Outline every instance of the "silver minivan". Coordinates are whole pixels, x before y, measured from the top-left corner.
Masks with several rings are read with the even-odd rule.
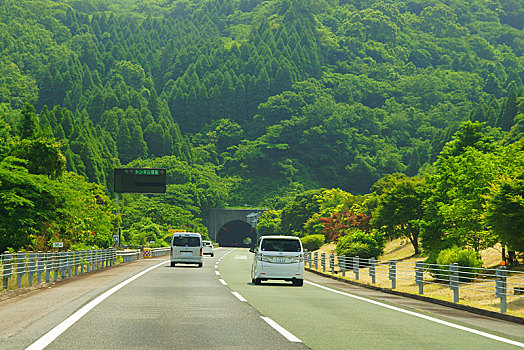
[[[281,280],[290,281],[297,286],[302,286],[304,278],[304,260],[302,244],[299,238],[294,236],[262,236],[259,241],[256,247],[249,250],[255,253],[252,265],[251,275],[252,283],[259,285],[262,281],[273,280]]]
[[[176,263],[195,264],[202,268],[203,264],[203,253],[202,238],[200,233],[184,232],[177,232],[172,235],[171,250],[171,267],[175,267]]]

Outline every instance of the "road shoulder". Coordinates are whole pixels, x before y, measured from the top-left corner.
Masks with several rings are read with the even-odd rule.
[[[12,293],[10,298],[0,301],[0,317],[2,324],[0,331],[0,344],[3,349],[6,344],[13,344],[17,342],[12,339],[22,330],[32,327],[41,319],[45,319],[45,324],[52,325],[64,319],[91,300],[111,287],[166,258],[157,258],[155,259],[146,259],[119,265],[76,276],[56,283],[50,283],[23,293]],[[39,328],[38,332],[43,331]]]
[[[387,293],[348,283],[320,275],[306,270],[306,280],[312,282],[331,288],[374,300],[419,312],[441,319],[462,325],[497,334],[501,336],[508,337],[521,342],[524,340],[524,326],[520,324],[485,316],[424,301]]]

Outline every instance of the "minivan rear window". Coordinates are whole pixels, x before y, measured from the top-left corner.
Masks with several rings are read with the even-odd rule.
[[[198,237],[194,237],[188,236],[189,237],[183,236],[175,236],[173,242],[173,246],[192,247],[196,247],[200,246],[200,240]]]
[[[300,242],[298,240],[288,239],[263,239],[261,249],[263,251],[268,251],[291,252],[301,252]]]

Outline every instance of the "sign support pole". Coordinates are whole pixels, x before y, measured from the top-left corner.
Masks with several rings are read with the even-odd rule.
[[[116,247],[119,248],[120,248],[121,236],[121,229],[120,224],[121,226],[120,219],[121,218],[120,211],[120,193],[116,192],[115,193],[115,199],[117,207],[117,217],[119,218],[118,223],[118,240],[116,243]]]

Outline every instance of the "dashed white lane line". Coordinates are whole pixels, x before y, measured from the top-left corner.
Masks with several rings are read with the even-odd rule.
[[[28,350],[43,349],[69,328],[92,309],[121,288],[152,270],[162,265],[166,264],[166,260],[149,268],[126,280],[115,286],[96,298],[84,306],[65,320],[28,347],[25,349]]]
[[[454,328],[495,340],[506,343],[518,346],[524,348],[524,343],[522,343],[487,333],[470,328],[462,326],[449,322],[438,319],[433,317],[403,309],[376,301],[365,298],[329,288],[309,281],[305,281],[307,284],[335,293],[356,299],[377,305],[383,307],[397,311],[434,322],[437,323]]]
[[[247,300],[241,295],[237,292],[233,292],[232,290],[232,294],[238,299],[243,302],[247,302]]]
[[[273,328],[281,334],[287,339],[291,342],[302,342],[301,340],[285,329],[270,318],[268,317],[261,316],[261,318]]]
[[[215,271],[215,274],[219,276],[220,274],[220,272],[219,271]]]
[[[261,316],[261,318],[273,328],[286,338],[288,341],[293,342],[301,343],[302,341],[294,335],[281,326],[270,318],[268,317]],[[237,292],[232,291],[233,295],[242,302],[248,302],[245,298]],[[220,283],[227,286],[227,283],[223,279],[219,279]],[[217,269],[220,262],[220,260],[215,264],[215,269]],[[235,250],[231,250],[222,257],[221,259],[231,252]],[[214,272],[218,275],[221,274],[217,271]]]

